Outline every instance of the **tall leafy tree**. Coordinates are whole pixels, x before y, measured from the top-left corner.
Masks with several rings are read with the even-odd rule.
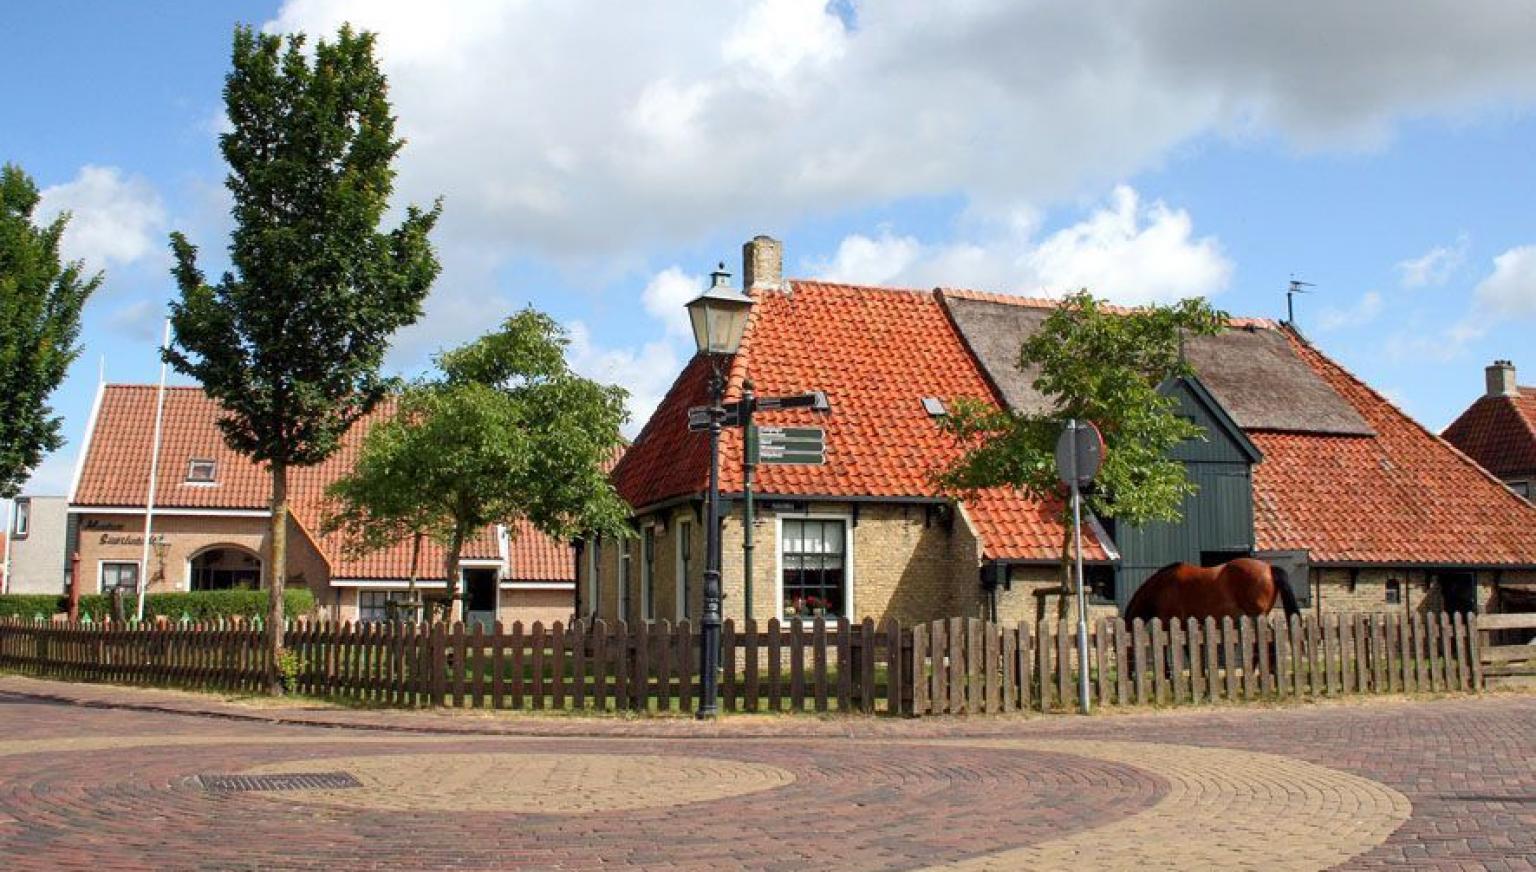
[[[463,615],[457,568],[465,543],[487,525],[525,520],[549,536],[564,540],[585,532],[626,535],[628,510],[606,477],[607,462],[622,444],[619,428],[626,419],[624,390],[575,375],[564,358],[567,340],[561,327],[546,315],[529,309],[510,317],[499,330],[438,357],[441,377],[416,383],[403,392],[394,415],[371,429],[352,472],[330,488],[335,507],[326,528],[344,531],[353,547],[366,550],[398,541],[401,536],[424,533],[442,544],[446,554],[440,571],[452,598],[454,620]]]
[[[177,343],[165,355],[176,370],[196,378],[225,410],[219,425],[232,448],[267,466],[271,475],[270,616],[273,692],[280,692],[277,667],[282,653],[283,596],[287,559],[289,469],[319,463],[337,450],[341,436],[385,394],[388,383],[378,372],[392,333],[420,317],[422,303],[440,268],[428,237],[440,211],[409,206],[394,229],[380,230],[393,188],[395,158],[400,150],[385,79],[375,59],[373,36],[343,27],[333,41],[320,40],[309,56],[304,35],[263,35],[241,26],[234,34],[231,70],[223,90],[230,130],[220,137],[235,224],[228,249],[231,269],[210,285],[198,266],[196,249],[180,232],[171,236],[180,298],[171,308]]]
[[[40,198],[34,181],[16,165],[0,166],[0,498],[15,497],[43,456],[61,446],[61,421],[47,401],[79,353],[77,342],[83,305],[104,279],[101,273],[85,276],[82,262],[62,262],[59,245],[70,216],[61,215],[45,226],[36,224],[33,217]]]
[[[1110,307],[1085,290],[1067,297],[1045,318],[1039,330],[1022,343],[1017,365],[1023,370],[1038,369],[1032,386],[1051,402],[1042,410],[1005,410],[973,398],[958,398],[944,426],[969,448],[960,460],[940,475],[941,484],[960,492],[1000,486],[1013,488],[1039,501],[1060,500],[1062,493],[1054,462],[1054,446],[1068,419],[1088,420],[1099,426],[1106,443],[1104,462],[1084,502],[1094,513],[1130,524],[1177,520],[1183,500],[1197,489],[1182,465],[1168,454],[1175,446],[1204,432],[1197,424],[1176,415],[1176,400],[1159,389],[1170,378],[1193,374],[1182,354],[1186,336],[1215,334],[1223,329],[1228,317],[1199,298],[1129,310]],[[1062,550],[1063,590],[1076,590],[1072,584],[1070,510],[1063,508],[1062,519],[1066,529]],[[1070,598],[1059,598],[1060,615],[1069,612]]]

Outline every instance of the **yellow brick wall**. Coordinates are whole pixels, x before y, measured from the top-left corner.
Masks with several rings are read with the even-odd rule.
[[[859,504],[856,527],[852,503],[814,503],[803,513],[782,513],[782,517],[826,517],[847,519],[852,553],[853,617],[910,622],[950,616],[956,607],[979,611],[977,539],[962,515],[948,517],[919,504]],[[679,522],[687,517],[694,526],[690,616],[696,623],[702,606],[705,531],[690,507],[639,518],[638,525],[653,524],[664,514],[665,526],[657,525],[655,572],[657,618],[675,619],[676,612],[676,539]],[[759,503],[754,526],[753,615],[762,622],[780,613],[777,554],[780,513],[767,500]],[[743,575],[742,549],[744,526],[739,504],[722,521],[722,589],[725,596],[724,616],[740,622],[745,618],[746,588]],[[600,616],[611,621],[617,616],[617,549],[613,541],[604,541],[600,570]],[[630,540],[634,609],[628,620],[639,618],[640,544],[636,537]],[[585,585],[589,561],[583,560],[579,583]]]
[[[1312,610],[1339,612],[1376,612],[1399,611],[1406,614],[1440,610],[1442,601],[1439,586],[1430,573],[1420,569],[1360,569],[1351,585],[1351,572],[1346,569],[1313,569],[1311,582],[1313,597]],[[1536,581],[1536,573],[1478,571],[1476,575],[1478,608],[1480,612],[1493,611],[1495,581],[1512,584]],[[1385,601],[1388,580],[1398,580],[1402,594],[1400,603],[1393,605]]]
[[[920,505],[866,503],[859,506],[857,526],[851,527],[854,617],[893,618],[908,623],[954,616],[988,617],[992,607],[979,583],[980,543],[963,509],[946,520]],[[1329,568],[1311,571],[1312,610],[1343,612],[1425,611],[1439,608],[1439,588],[1419,569],[1363,569],[1351,589],[1349,570]],[[694,525],[690,616],[696,623],[701,610],[705,539],[703,527],[692,507],[677,507],[638,520],[642,524],[664,520],[656,526],[655,597],[657,618],[676,619],[676,539],[679,521],[686,518]],[[767,499],[759,502],[754,535],[754,616],[762,622],[775,615],[778,605],[778,513]],[[1059,571],[1055,563],[1010,566],[1011,589],[997,591],[996,608],[1000,622],[1035,621],[1038,609],[1034,591],[1059,586]],[[742,560],[743,523],[739,504],[722,521],[724,616],[741,621],[746,613]],[[599,616],[611,621],[617,617],[617,547],[613,540],[603,542]],[[641,601],[640,539],[631,537],[626,543],[632,555],[633,613],[626,619],[637,620]],[[847,503],[816,503],[809,505],[807,515],[852,518],[853,506]],[[1494,591],[1494,572],[1477,573],[1479,608],[1489,611]],[[1536,584],[1536,572],[1506,572],[1500,577],[1505,584]],[[1402,583],[1402,602],[1394,606],[1385,602],[1385,583],[1390,578]],[[1114,605],[1089,605],[1090,620],[1118,615]],[[1046,618],[1056,618],[1056,596],[1046,597]],[[584,557],[580,572],[584,598],[588,563]],[[805,517],[795,512],[783,517]]]

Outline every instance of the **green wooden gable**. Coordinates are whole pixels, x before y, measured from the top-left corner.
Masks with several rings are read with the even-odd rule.
[[[1117,524],[1113,537],[1121,555],[1116,584],[1116,600],[1122,609],[1146,578],[1165,565],[1180,561],[1191,563],[1220,562],[1233,556],[1252,553],[1255,545],[1251,467],[1262,460],[1261,453],[1196,377],[1173,379],[1160,389],[1177,400],[1177,413],[1196,422],[1204,431],[1204,437],[1185,442],[1173,451],[1174,458],[1183,462],[1198,491],[1181,505],[1181,520],[1171,523],[1153,523],[1134,527]]]

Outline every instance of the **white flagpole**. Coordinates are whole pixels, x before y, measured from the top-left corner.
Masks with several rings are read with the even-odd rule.
[[[156,493],[167,376],[167,365],[163,356],[157,397],[146,507],[142,553],[138,575],[136,582],[137,592],[136,616],[138,621],[143,621],[151,545],[153,533],[153,521]],[[162,351],[168,349],[171,333],[171,322],[166,318]]]

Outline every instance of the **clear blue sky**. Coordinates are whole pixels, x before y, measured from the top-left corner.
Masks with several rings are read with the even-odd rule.
[[[1204,294],[1234,314],[1281,316],[1291,274],[1317,285],[1298,305],[1301,328],[1327,351],[1430,427],[1440,429],[1481,391],[1483,365],[1506,356],[1536,377],[1536,354],[1526,353],[1536,313],[1536,52],[1536,14],[1527,3],[1391,3],[1186,6],[1092,3],[1056,7],[983,0],[958,10],[924,2],[709,1],[593,12],[593,2],[454,5],[326,0],[228,3],[159,1],[13,4],[6,12],[0,159],[18,163],[48,189],[46,206],[76,213],[69,249],[108,275],[86,314],[85,351],[55,401],[72,443],[38,470],[33,492],[64,492],[102,364],[110,381],[153,381],[158,372],[154,346],[169,294],[165,234],[182,228],[216,259],[228,229],[216,141],[231,28],[237,21],[324,34],[346,19],[377,32],[407,145],[401,164],[400,202],[446,201],[439,241],[446,267],[423,322],[401,335],[390,366],[419,372],[436,349],[471,337],[523,304],[545,308],[572,328],[578,366],[631,387],[641,421],[690,351],[679,309],[717,259],[736,267],[741,241],[761,231],[783,238],[790,274],[927,287],[940,284],[1039,294],[1083,285],[1125,302]]]

